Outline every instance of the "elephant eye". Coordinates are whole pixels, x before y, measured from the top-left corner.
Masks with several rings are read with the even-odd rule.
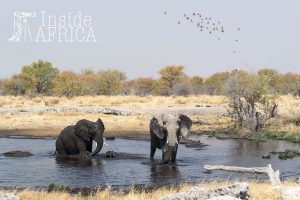
[[[163,126],[167,125],[166,124],[166,122],[163,122]]]

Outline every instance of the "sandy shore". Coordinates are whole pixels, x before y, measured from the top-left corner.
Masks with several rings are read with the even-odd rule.
[[[133,138],[149,138],[149,122],[151,117],[161,113],[172,112],[185,114],[190,117],[193,121],[192,133],[197,134],[228,130],[232,125],[232,121],[227,112],[228,100],[226,97],[200,95],[202,96],[178,97],[161,97],[113,96],[109,97],[105,96],[97,96],[93,97],[89,96],[70,98],[72,99],[53,97],[39,97],[31,98],[6,96],[0,97],[0,135],[3,136],[17,135],[22,136],[51,137],[55,138],[64,127],[74,124],[81,119],[87,119],[95,122],[100,117],[103,121],[106,128],[104,136],[111,136]],[[300,113],[300,100],[289,96],[283,96],[278,99],[280,118],[274,122],[273,130],[300,133],[300,127],[293,124],[291,119]]]
[[[166,112],[173,112],[186,114],[195,122],[192,131],[197,132],[206,131],[218,128],[224,128],[226,123],[220,123],[222,115],[226,114],[225,101],[221,96],[216,104],[210,104],[202,102],[201,98],[192,100],[187,98],[179,99],[168,97],[119,97],[119,103],[116,103],[117,97],[92,97],[83,103],[84,96],[81,100],[75,99],[57,99],[58,102],[52,103],[45,103],[51,100],[54,101],[52,97],[41,99],[25,99],[21,97],[6,97],[6,103],[0,107],[0,135],[5,136],[13,135],[26,136],[56,137],[63,128],[69,125],[74,124],[81,119],[88,119],[94,121],[98,118],[102,119],[106,127],[105,136],[128,137],[148,137],[149,133],[149,122],[152,116]],[[218,123],[215,123],[217,118]]]

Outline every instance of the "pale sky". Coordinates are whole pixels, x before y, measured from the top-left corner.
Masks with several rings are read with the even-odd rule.
[[[79,71],[83,68],[90,68],[97,71],[103,69],[112,68],[124,71],[130,79],[140,76],[150,77],[158,77],[157,71],[168,64],[184,65],[187,75],[200,75],[206,77],[216,72],[230,70],[235,68],[253,71],[265,67],[275,68],[282,73],[289,72],[300,73],[300,0],[225,0],[191,0],[187,1],[179,0],[111,0],[107,1],[97,0],[82,1],[76,0],[29,0],[23,1],[15,0],[1,2],[0,13],[1,26],[0,37],[0,77],[4,78],[19,72],[23,66],[39,59],[50,61],[53,65],[61,70],[68,70]],[[83,15],[90,15],[92,19],[92,26],[98,43],[74,43],[61,42],[40,43],[22,41],[13,43],[6,40],[13,34],[13,11],[39,12],[43,10],[48,14],[59,15],[65,15],[81,11]],[[183,13],[190,15],[195,12],[223,22],[225,32],[217,41],[217,36],[201,32],[192,24],[184,21]],[[37,25],[33,22],[29,25],[32,29]],[[241,30],[237,31],[238,26]]]

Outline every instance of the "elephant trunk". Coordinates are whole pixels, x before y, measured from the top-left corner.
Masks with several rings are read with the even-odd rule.
[[[93,156],[99,153],[101,150],[103,146],[104,141],[103,136],[104,131],[105,129],[104,125],[101,119],[98,119],[97,124],[97,131],[96,131],[97,133],[95,137],[95,140],[97,144],[97,145],[96,149],[89,155]]]
[[[94,140],[97,142],[97,146],[95,150],[91,153],[91,156],[93,156],[99,153],[101,150],[103,146],[103,141],[104,143],[103,138],[104,137],[97,139]]]
[[[173,146],[168,146],[166,152],[163,153],[162,160],[163,164],[164,164],[169,162],[173,153],[174,150],[175,152],[175,147]]]

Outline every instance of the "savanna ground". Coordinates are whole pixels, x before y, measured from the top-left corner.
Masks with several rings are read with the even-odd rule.
[[[18,196],[22,197],[22,200],[54,200],[52,199],[61,200],[94,200],[99,199],[122,200],[141,200],[139,199],[148,200],[155,200],[162,196],[166,195],[173,194],[180,192],[186,192],[193,187],[201,187],[206,188],[213,189],[226,186],[231,184],[234,182],[210,182],[208,183],[201,183],[192,185],[186,184],[182,185],[178,187],[164,187],[150,191],[131,190],[127,193],[124,194],[108,189],[101,191],[99,191],[92,195],[87,196],[75,195],[70,194],[66,192],[52,192],[50,193],[41,191],[27,190],[16,192]],[[267,182],[263,182],[249,181],[250,195],[249,200],[281,200],[281,192],[279,188],[274,188],[271,184]],[[284,184],[286,186],[297,186],[297,184],[287,180]]]
[[[150,96],[143,97],[135,96],[84,96],[71,98],[57,97],[38,97],[30,98],[18,96],[4,96],[0,97],[0,135],[17,135],[46,137],[44,136],[56,137],[62,128],[75,123],[79,120],[84,118],[95,121],[100,117],[103,121],[106,127],[105,136],[131,137],[145,138],[149,136],[149,121],[153,115],[165,112],[179,112],[188,115],[193,121],[192,133],[197,134],[207,133],[221,137],[245,137],[262,138],[266,137],[287,139],[293,141],[300,141],[300,104],[300,100],[291,96],[282,96],[277,99],[277,104],[279,105],[277,118],[272,120],[267,128],[260,133],[254,134],[246,130],[237,131],[232,129],[233,123],[227,111],[229,100],[223,96],[217,96],[199,95],[201,96],[177,97],[172,97]],[[103,114],[108,110],[114,110],[121,111],[122,115]]]

